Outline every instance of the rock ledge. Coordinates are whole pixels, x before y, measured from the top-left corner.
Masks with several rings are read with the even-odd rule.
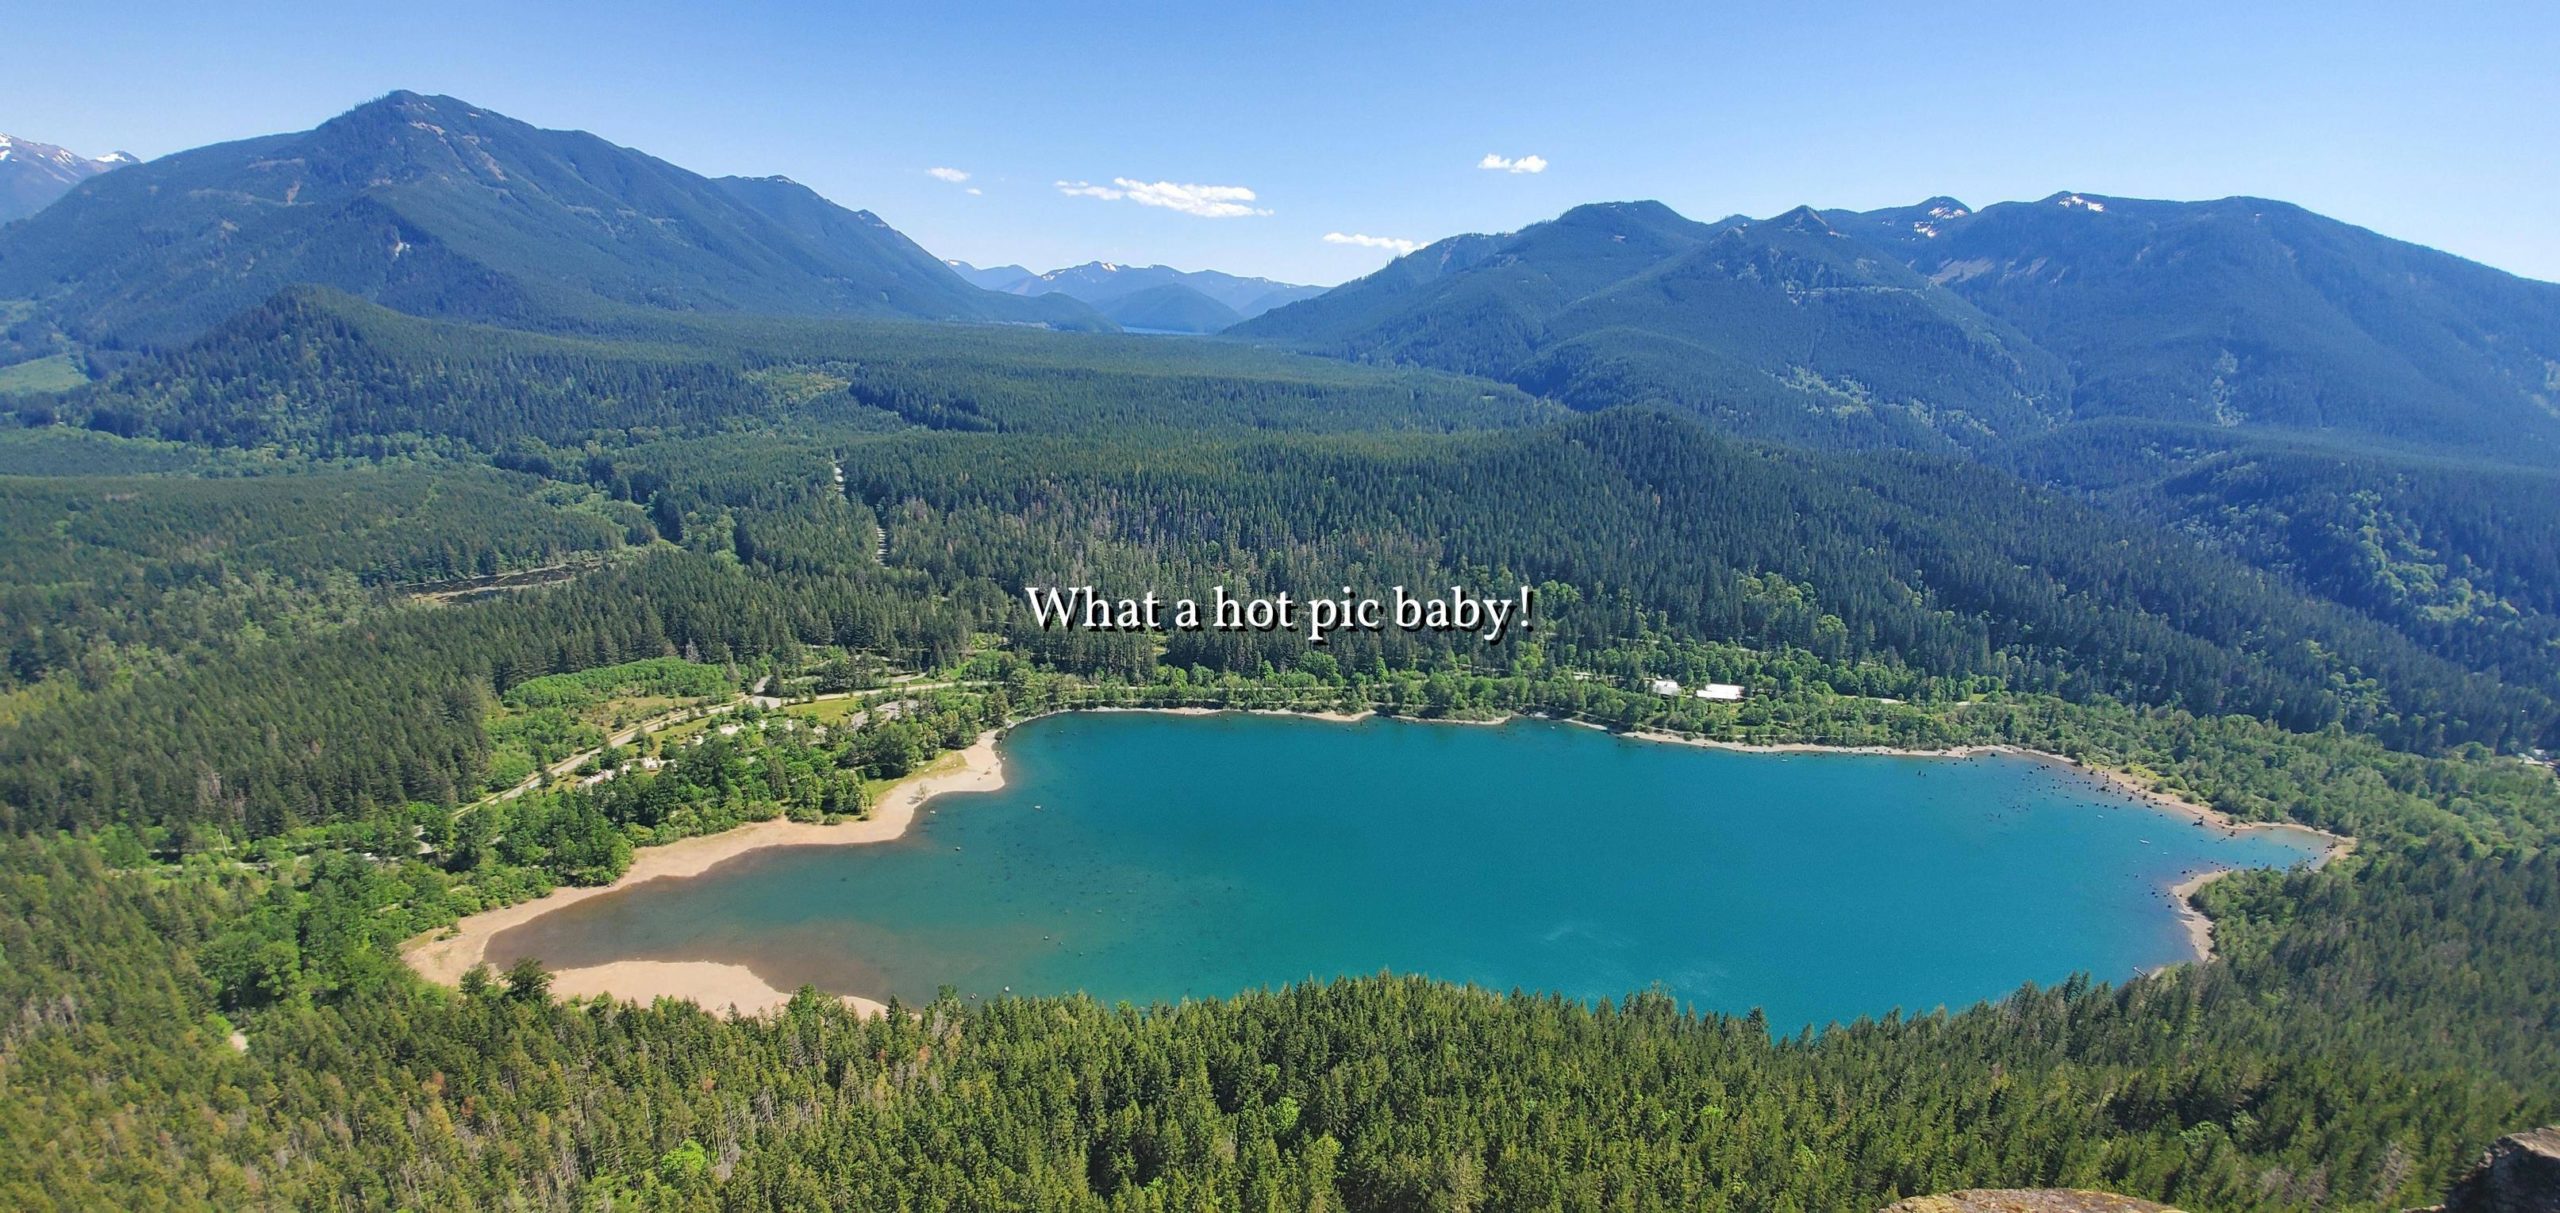
[[[1909,1198],[1888,1207],[1883,1213],[2180,1213],[2167,1205],[2098,1191],[2052,1189],[2014,1190],[1968,1190],[1939,1195]]]

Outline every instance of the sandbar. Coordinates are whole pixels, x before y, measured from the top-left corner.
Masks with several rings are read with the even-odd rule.
[[[727,1012],[759,1017],[775,1013],[791,1000],[793,993],[771,986],[745,966],[712,962],[630,960],[553,972],[551,989],[555,996],[570,998],[606,998],[645,1003],[662,997],[691,1001],[714,1014]],[[855,995],[838,995],[842,1002],[862,1015],[879,1014],[887,1009],[882,1003]]]

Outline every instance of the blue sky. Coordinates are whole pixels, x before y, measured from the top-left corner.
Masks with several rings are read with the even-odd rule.
[[[454,95],[542,126],[583,128],[707,174],[784,174],[883,217],[940,255],[1043,269],[1090,260],[1160,262],[1330,284],[1377,268],[1392,253],[1328,235],[1422,242],[1458,232],[1514,229],[1585,201],[1655,197],[1698,219],[1813,205],[1873,207],[1950,193],[1976,206],[2066,190],[2160,197],[2270,196],[2535,277],[2560,281],[2560,5],[2128,4],[1658,5],[1535,4],[921,5],[898,11],[843,4],[728,3],[712,16],[662,4],[179,4],[23,5],[0,86],[0,130],[96,154],[121,147],[147,157],[226,138],[304,128],[393,87]],[[1479,167],[1489,157],[1542,162],[1536,172]]]

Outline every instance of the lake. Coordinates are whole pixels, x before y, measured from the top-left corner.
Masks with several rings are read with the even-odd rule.
[[[1372,719],[1353,724],[1248,714],[1070,713],[1029,722],[1003,739],[1004,790],[936,797],[903,839],[880,845],[777,847],[737,857],[697,877],[653,881],[568,906],[497,936],[487,954],[496,966],[533,954],[557,970],[629,959],[744,963],[770,984],[924,1001],[946,984],[971,995],[1089,993],[1108,1002],[1213,997],[1310,978],[1388,971],[1594,1000],[1656,987],[1704,1010],[1765,1009],[1776,1029],[1968,1003],[2083,972],[2114,980],[2191,955],[2168,885],[2211,867],[2286,866],[2317,857],[2317,840],[2299,832],[2228,833],[2142,802],[2061,765],[2009,754],[1950,758],[1814,753],[1750,753],[1630,739],[1546,720],[1470,726]]]

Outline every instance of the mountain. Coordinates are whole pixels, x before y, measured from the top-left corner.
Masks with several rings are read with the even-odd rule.
[[[1179,284],[1244,315],[1255,315],[1287,302],[1322,294],[1323,288],[1295,285],[1257,277],[1244,277],[1216,271],[1184,271],[1161,265],[1133,266],[1097,261],[1040,274],[1037,283],[1015,287],[1016,294],[1059,293],[1097,304],[1168,284]]]
[[[2183,203],[2066,192],[2031,203],[2003,203],[1973,213],[1943,197],[1915,207],[1832,217],[1861,238],[1892,249],[1916,270],[2012,325],[2070,363],[2075,381],[2071,413],[2389,438],[2500,456],[2560,460],[2560,285],[2529,280],[2274,201],[2243,197]]]
[[[1326,289],[1211,271],[1184,271],[1160,265],[1132,266],[1098,261],[1036,274],[1015,265],[982,270],[962,261],[948,263],[964,278],[984,288],[1029,297],[1058,294],[1093,305],[1106,316],[1128,327],[1185,332],[1212,332],[1292,302],[1321,295]],[[1118,305],[1145,296],[1125,310]]]
[[[37,213],[85,179],[139,161],[129,153],[115,152],[93,160],[57,146],[0,134],[0,224]]]
[[[1038,276],[1020,264],[988,268],[979,268],[960,260],[946,260],[945,264],[949,266],[965,280],[982,289],[1014,293],[1014,288]]]
[[[1167,283],[1125,294],[1097,306],[1107,318],[1127,329],[1181,333],[1214,333],[1232,326],[1244,318],[1238,311],[1183,283]]]
[[[1205,292],[1234,308],[1245,318],[1250,318],[1289,304],[1323,295],[1329,288],[1323,287],[1272,283],[1270,289],[1257,294],[1249,294],[1240,302],[1229,302],[1225,296],[1213,291]],[[1245,279],[1247,283],[1264,283],[1269,280]]]
[[[1414,363],[1500,378],[1582,408],[1651,400],[1700,411],[1737,433],[1786,441],[1989,449],[2093,417],[2126,417],[2297,434],[2542,464],[2560,463],[2560,290],[2265,199],[2164,202],[2062,192],[2041,201],[1974,209],[1948,196],[1871,212],[1798,210],[1769,219],[1693,223],[1656,202],[1595,204],[1514,233],[1447,238],[1324,295],[1245,322],[1235,333],[1355,359]]]
[[[0,233],[0,296],[35,299],[37,315],[70,341],[109,350],[171,347],[296,282],[330,286],[405,311],[543,328],[577,327],[630,310],[867,315],[1108,327],[1072,300],[1026,300],[978,290],[870,212],[847,210],[782,177],[709,179],[583,132],[544,130],[449,97],[393,92],[310,130],[200,148],[85,182],[61,203]]]
[[[1971,216],[1974,211],[1959,200],[1942,194],[1912,205],[1861,212],[1835,209],[1820,212],[1826,220],[1857,237],[1901,250],[1923,246],[1925,241],[1936,238],[1956,222]]]
[[[1232,332],[1339,357],[1449,368],[1500,379],[1581,409],[1650,401],[1681,408],[1730,433],[1802,445],[1954,449],[2138,522],[2192,537],[2480,671],[2560,687],[2560,602],[2548,590],[2560,517],[2540,507],[2560,466],[2560,286],[2526,280],[2271,201],[2175,203],[2067,193],[1977,210],[1947,196],[1870,212],[1797,210],[1771,219],[1695,224],[1652,202],[1591,205],[1513,234],[1446,239],[1323,296],[1247,321]]]
[[[1851,238],[1807,207],[1766,220],[1700,224],[1651,201],[1586,205],[1513,234],[1462,236],[1432,244],[1364,279],[1249,321],[1234,331],[1362,360],[1410,362],[1504,379],[1584,409],[1653,401],[1705,414],[1736,433],[1824,445],[1970,447],[1998,435],[2038,430],[2061,404],[2068,382],[2059,361],[1958,295],[1928,280],[1878,246]]]

